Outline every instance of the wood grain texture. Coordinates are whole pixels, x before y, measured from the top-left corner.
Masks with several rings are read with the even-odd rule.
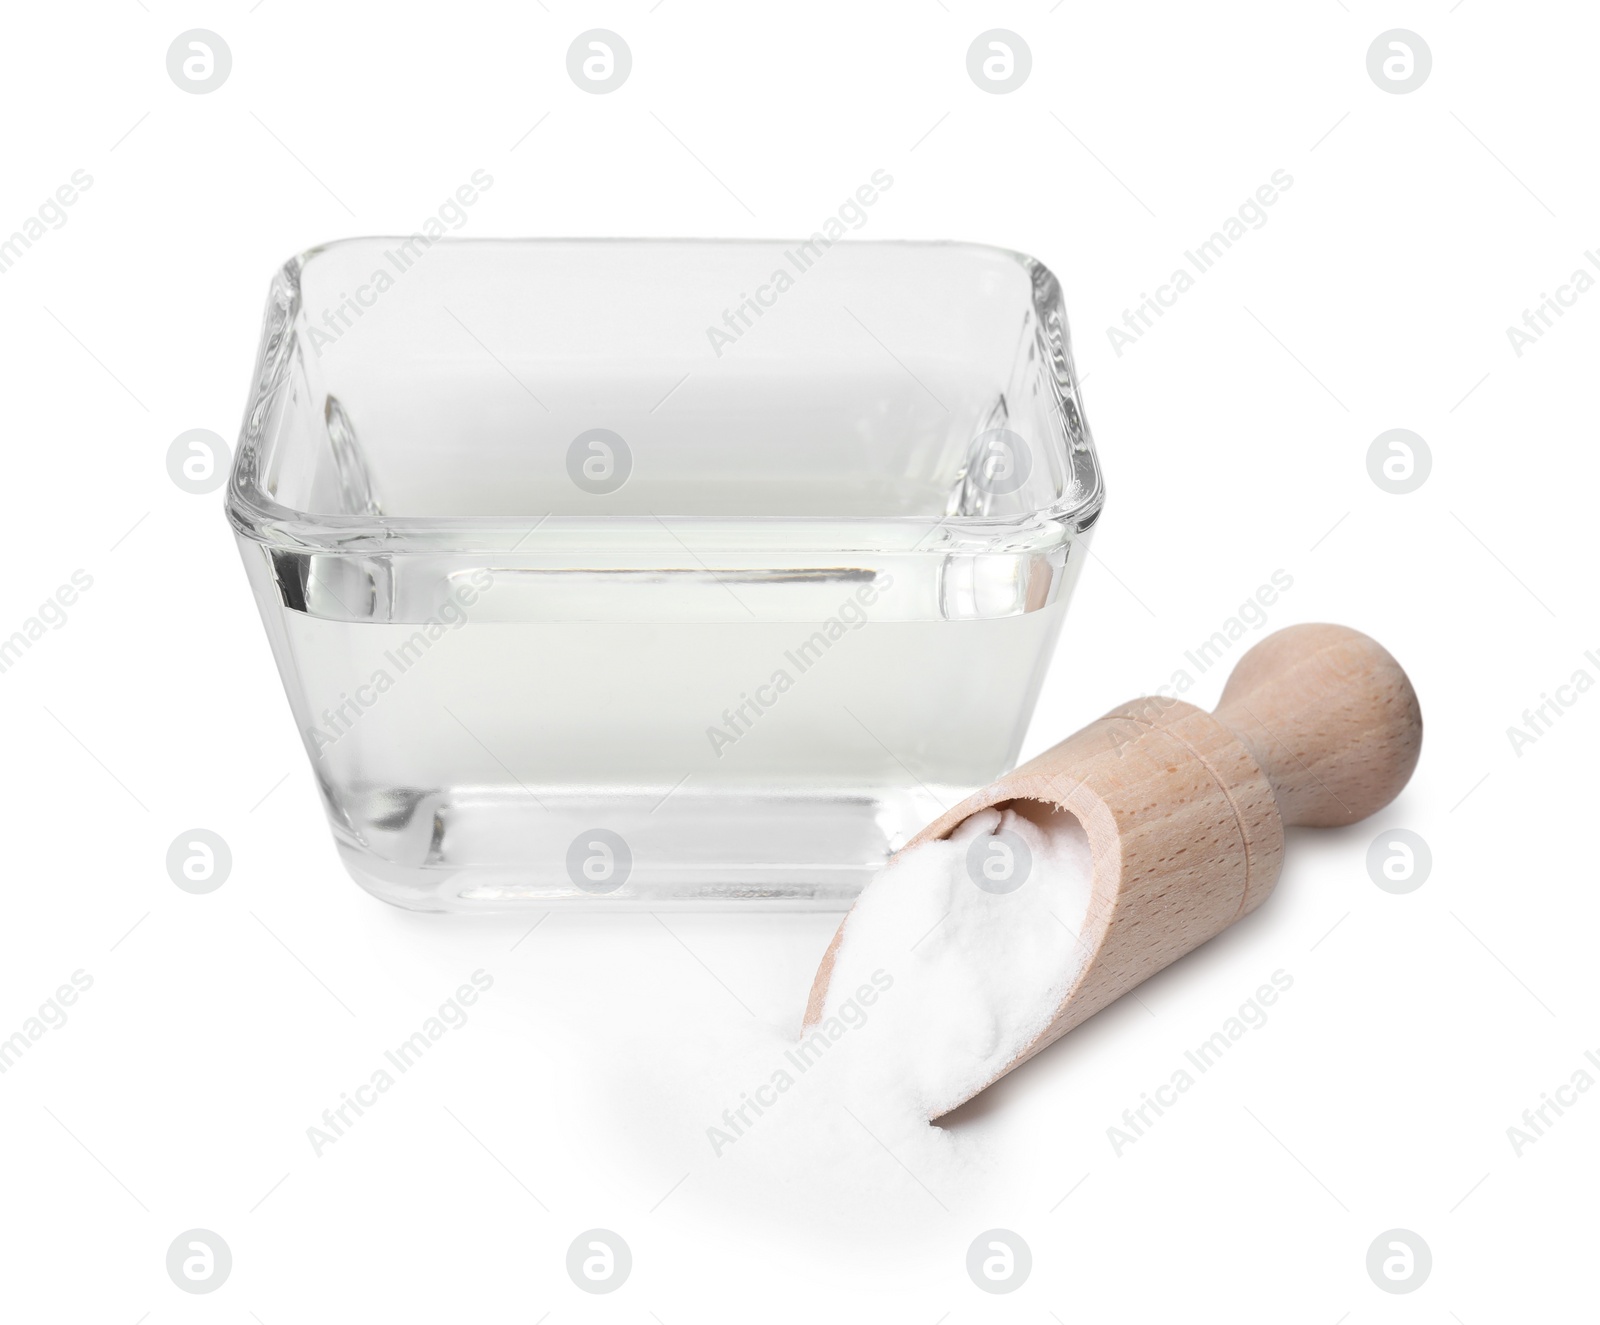
[[[1079,820],[1091,844],[1095,878],[1081,945],[1086,959],[1046,1029],[994,1079],[1008,1072],[1144,980],[1262,904],[1276,884],[1282,864],[1284,823],[1327,826],[1351,823],[1389,804],[1409,779],[1420,753],[1422,722],[1416,695],[1400,665],[1372,639],[1342,626],[1304,624],[1269,635],[1241,658],[1213,715],[1175,698],[1147,698],[1121,706],[964,801],[924,829],[907,847],[946,836],[980,809],[1032,802],[1064,811]],[[821,1019],[835,956],[850,923],[847,914],[824,955],[808,998],[805,1025]]]

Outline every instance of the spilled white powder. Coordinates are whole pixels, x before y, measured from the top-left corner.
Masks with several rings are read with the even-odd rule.
[[[819,1021],[808,1027],[751,1026],[745,1039],[710,1047],[696,1070],[693,1109],[721,1198],[753,1211],[803,1192],[808,1206],[874,1208],[886,1183],[897,1184],[908,1203],[932,1212],[985,1179],[981,1146],[931,1122],[995,1079],[1050,1021],[1086,958],[1079,945],[1093,881],[1089,844],[1075,818],[1030,806],[1049,829],[1012,810],[985,810],[965,820],[945,842],[927,842],[897,857],[869,883],[850,912]],[[1023,862],[1020,884],[1005,891],[1006,879],[975,882]]]
[[[824,1238],[943,1236],[943,1221],[992,1183],[1002,1134],[967,1116],[929,1122],[992,1081],[1048,1023],[1085,960],[1078,943],[1091,895],[1092,867],[1089,845],[1075,818],[1028,803],[1025,812],[990,810],[971,816],[946,840],[925,843],[897,857],[865,888],[848,917],[819,1022],[802,1030],[799,1016],[680,1025],[669,1043],[641,1042],[628,1071],[652,1064],[646,1085],[623,1078],[609,1095],[638,1102],[626,1120],[652,1163],[695,1174],[673,1201],[694,1201]],[[1011,891],[989,891],[974,880],[969,859],[1003,874],[1006,849],[1028,856],[1027,877]]]
[[[843,1049],[857,1092],[870,1083],[883,1107],[920,1122],[936,1117],[964,1102],[1008,1067],[1047,1025],[1084,962],[1078,939],[1084,925],[1092,884],[1092,857],[1086,836],[1074,817],[1051,814],[1048,829],[1011,808],[985,810],[962,822],[947,840],[927,842],[893,860],[865,889],[851,912],[835,960],[822,1021],[802,1034],[802,1055],[818,1033],[833,1037],[827,1055]]]

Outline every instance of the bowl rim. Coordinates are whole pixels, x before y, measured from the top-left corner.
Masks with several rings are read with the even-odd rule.
[[[300,274],[320,254],[350,246],[405,243],[412,236],[372,235],[338,239],[312,246],[286,260],[272,278],[251,387],[225,490],[225,514],[237,535],[271,547],[346,553],[494,552],[527,555],[584,548],[634,553],[739,550],[947,555],[953,551],[1012,554],[1049,551],[1092,529],[1101,514],[1105,497],[1102,470],[1080,397],[1080,388],[1059,281],[1046,265],[1018,250],[967,241],[900,239],[841,239],[850,248],[956,248],[1021,265],[1031,277],[1035,312],[1055,333],[1049,347],[1057,371],[1042,374],[1055,390],[1051,436],[1072,479],[1054,502],[1012,515],[767,515],[579,514],[454,516],[314,513],[281,503],[260,483],[259,470],[273,400],[290,378],[294,353],[306,331]],[[538,245],[789,246],[808,240],[752,237],[444,237],[431,241],[430,246]]]

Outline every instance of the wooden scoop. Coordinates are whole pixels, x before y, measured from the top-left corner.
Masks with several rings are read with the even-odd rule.
[[[947,837],[963,820],[986,808],[1012,805],[1048,827],[1057,809],[1076,817],[1088,837],[1095,867],[1092,894],[1080,943],[1088,957],[1044,1031],[992,1080],[996,1080],[1155,973],[1261,905],[1280,877],[1286,824],[1325,827],[1349,825],[1386,806],[1406,784],[1419,758],[1422,730],[1419,702],[1405,673],[1389,652],[1360,632],[1334,625],[1308,624],[1283,629],[1263,639],[1240,659],[1213,715],[1176,698],[1145,698],[1122,706],[965,800],[919,833],[907,846]],[[805,1025],[820,1021],[836,953],[851,920],[846,914],[820,964],[808,1001]]]

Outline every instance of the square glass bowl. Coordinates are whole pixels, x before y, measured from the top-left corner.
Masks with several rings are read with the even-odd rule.
[[[344,864],[368,891],[407,908],[471,911],[566,903],[641,908],[728,904],[840,909],[919,827],[1014,764],[1102,498],[1102,482],[1079,398],[1058,282],[1042,264],[1016,253],[971,244],[826,241],[794,242],[357,239],[321,246],[287,262],[272,284],[253,387],[227,492],[227,511]]]

